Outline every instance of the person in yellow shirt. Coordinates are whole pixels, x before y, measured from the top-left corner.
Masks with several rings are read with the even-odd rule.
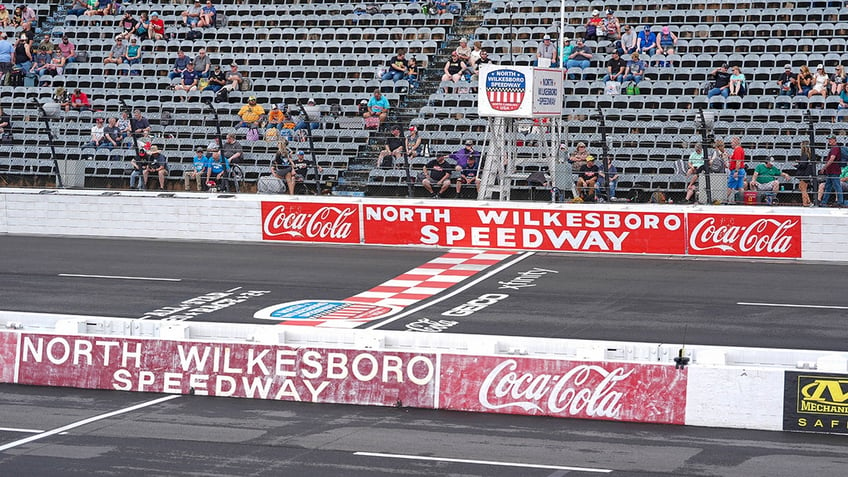
[[[260,123],[265,116],[265,111],[263,107],[257,104],[255,97],[251,96],[248,101],[248,104],[245,105],[239,110],[238,115],[242,120],[237,127],[243,127],[257,129],[260,127]]]

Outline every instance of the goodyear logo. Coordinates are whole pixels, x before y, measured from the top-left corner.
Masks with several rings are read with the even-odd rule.
[[[823,376],[798,376],[798,412],[848,416],[848,379]]]

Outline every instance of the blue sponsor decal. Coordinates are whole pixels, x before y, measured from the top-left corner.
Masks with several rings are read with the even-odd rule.
[[[279,308],[270,312],[270,317],[282,319],[303,320],[319,317],[346,306],[347,304],[341,301],[303,301]]]

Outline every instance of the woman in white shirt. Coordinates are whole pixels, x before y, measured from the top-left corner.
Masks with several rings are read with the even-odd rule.
[[[829,76],[825,73],[823,64],[819,64],[816,72],[814,76],[814,84],[812,88],[808,94],[808,98],[809,98],[815,95],[821,95],[826,98],[827,94],[827,90],[829,81]]]

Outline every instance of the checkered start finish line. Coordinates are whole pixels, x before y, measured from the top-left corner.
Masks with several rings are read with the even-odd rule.
[[[278,323],[284,325],[314,326],[338,328],[354,328],[362,324],[397,313],[407,307],[432,297],[517,254],[517,252],[452,250],[447,253],[368,290],[339,301],[325,301],[309,300],[271,307],[256,313],[256,318],[266,318],[258,315],[264,312],[271,318],[288,318]]]

